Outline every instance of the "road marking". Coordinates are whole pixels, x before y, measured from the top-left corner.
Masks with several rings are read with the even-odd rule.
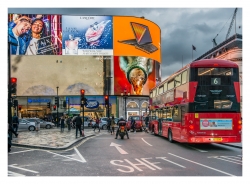
[[[234,162],[226,159],[220,158],[215,158],[218,159],[223,160],[229,162],[231,162],[237,164],[242,165],[242,163]]]
[[[87,162],[86,161],[80,153],[76,147],[74,147],[74,149],[77,153],[83,162]]]
[[[189,147],[200,152],[209,152],[207,151],[198,149],[194,147],[187,145],[187,147]]]
[[[230,158],[226,156],[220,156],[222,157],[230,160],[242,162],[241,159],[241,157],[231,158]]]
[[[36,149],[31,149],[33,150],[28,150],[16,152],[8,153],[11,154],[15,154],[24,152],[33,151]]]
[[[236,176],[231,174],[230,174],[226,172],[213,168],[199,163],[197,162],[191,161],[193,160],[186,159],[182,157],[172,154],[173,153],[167,153],[171,155],[182,159],[196,164],[210,169],[217,171],[230,176]]]
[[[50,153],[55,154],[55,155],[63,157],[77,161],[84,163],[86,162],[83,162],[83,161],[72,158],[62,155],[48,151],[46,152]]]
[[[144,142],[150,146],[153,146],[147,142],[142,138],[141,138]]]
[[[25,175],[24,175],[10,171],[8,171],[8,176],[19,176],[17,177],[24,176],[25,178]]]
[[[122,146],[118,144],[116,144],[112,142],[110,145],[111,146],[117,147],[115,148],[122,154],[128,154],[128,153],[118,146]]]
[[[187,168],[186,167],[171,161],[166,159],[166,157],[156,157],[156,159],[160,159],[159,158],[169,162],[183,168]]]
[[[35,174],[39,173],[39,172],[31,170],[30,170],[23,168],[21,168],[13,165],[17,165],[18,164],[13,164],[11,165],[7,165],[10,167],[22,170],[34,173],[37,173]]]

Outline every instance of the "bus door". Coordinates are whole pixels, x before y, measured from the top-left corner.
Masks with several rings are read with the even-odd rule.
[[[185,130],[186,124],[185,119],[186,107],[185,106],[181,106],[180,110],[181,112],[180,117],[181,115],[181,137],[184,137],[186,140],[188,133],[186,128]]]
[[[180,139],[181,137],[181,131],[182,129],[181,124],[181,120],[180,107],[176,105],[172,107],[172,112],[173,126],[172,130],[173,136],[175,139]]]
[[[162,117],[163,113],[162,109],[159,109],[158,114],[159,119],[158,120],[158,134],[161,135],[162,135]]]

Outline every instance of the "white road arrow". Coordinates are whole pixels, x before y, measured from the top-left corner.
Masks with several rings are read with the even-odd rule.
[[[116,144],[112,142],[110,145],[111,146],[117,147],[115,148],[122,154],[128,154],[128,153],[118,146],[122,146],[118,144]]]

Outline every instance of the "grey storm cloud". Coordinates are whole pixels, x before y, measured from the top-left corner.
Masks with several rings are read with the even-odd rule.
[[[161,30],[161,36],[162,76],[163,80],[181,67],[191,62],[209,50],[213,47],[212,39],[216,37],[216,41],[218,44],[224,41],[230,24],[232,19],[235,8],[230,8],[8,8],[8,13],[33,14],[53,14],[76,15],[121,15],[135,16],[139,17],[143,16],[147,19],[157,24]],[[236,33],[242,34],[242,27],[240,30],[239,26],[242,26],[242,8],[238,8],[236,16],[236,28],[234,23],[230,36]],[[193,59],[192,56],[192,45],[196,46],[196,51],[193,51]]]

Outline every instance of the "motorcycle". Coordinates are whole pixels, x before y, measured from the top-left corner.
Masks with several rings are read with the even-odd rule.
[[[119,133],[118,134],[121,138],[122,140],[126,134],[126,130],[127,132],[126,127],[126,122],[125,121],[121,121],[120,123],[119,121]]]

